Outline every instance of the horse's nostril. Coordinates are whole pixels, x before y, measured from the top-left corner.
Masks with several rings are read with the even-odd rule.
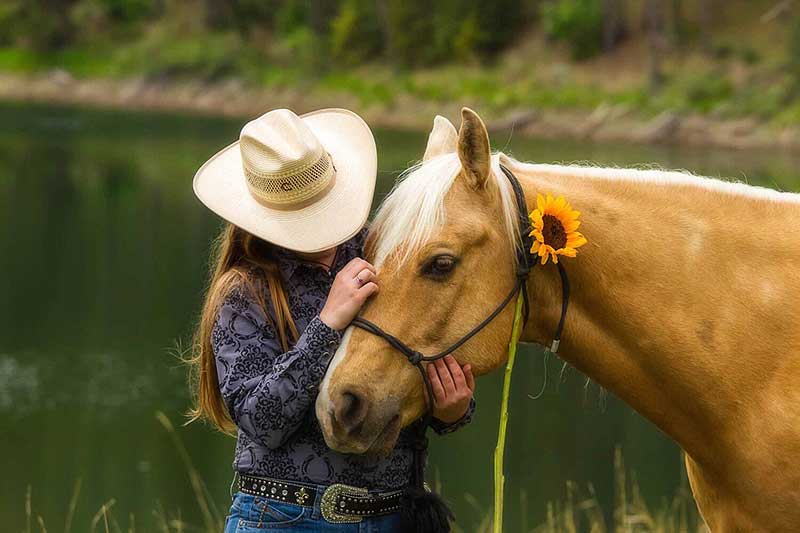
[[[347,390],[341,394],[335,404],[335,416],[340,425],[349,433],[355,432],[362,426],[367,414],[367,403],[358,392],[351,390]]]

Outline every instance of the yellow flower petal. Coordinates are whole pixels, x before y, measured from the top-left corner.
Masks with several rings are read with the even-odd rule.
[[[581,234],[576,232],[569,235],[567,239],[566,245],[573,248],[577,248],[587,243],[587,239]]]
[[[578,247],[586,244],[587,240],[578,230],[581,225],[579,218],[581,211],[573,210],[571,205],[562,194],[554,198],[552,193],[548,192],[544,194],[537,193],[537,208],[529,214],[532,227],[530,235],[536,239],[532,244],[531,253],[541,258],[541,264],[545,264],[551,257],[554,264],[558,264],[558,256],[567,257],[576,257]],[[544,216],[554,217],[563,230],[566,238],[562,247],[556,250],[544,238]]]
[[[576,215],[577,211],[573,211],[568,209],[565,209],[562,218],[565,222],[569,221],[573,221],[577,220],[577,216]]]

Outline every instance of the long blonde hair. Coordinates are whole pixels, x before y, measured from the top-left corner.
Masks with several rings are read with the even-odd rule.
[[[236,429],[220,393],[215,357],[211,342],[212,331],[221,305],[232,289],[239,288],[252,297],[278,332],[282,348],[287,352],[290,342],[296,342],[299,335],[289,307],[280,273],[275,256],[275,246],[231,224],[227,224],[215,241],[209,273],[209,281],[199,322],[192,341],[192,354],[188,360],[194,403],[188,414],[190,422],[199,419],[206,419],[223,432],[233,434]],[[272,315],[268,310],[265,299],[266,292],[269,293]]]

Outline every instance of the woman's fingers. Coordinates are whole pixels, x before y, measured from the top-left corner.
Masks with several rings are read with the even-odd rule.
[[[376,293],[379,292],[379,286],[374,282],[368,282],[363,285],[357,290],[357,300],[359,297],[362,304],[367,298]]]
[[[364,269],[367,269],[375,273],[375,267],[362,258],[356,257],[349,262],[343,267],[341,272],[345,272],[349,273],[353,278],[359,272]]]
[[[472,372],[471,365],[467,364],[463,367],[463,371],[466,379],[466,383],[469,389],[474,392],[475,390],[475,381],[474,376]]]
[[[456,390],[454,381],[449,369],[448,368],[446,363],[441,359],[434,361],[435,367],[444,389],[445,395],[449,396],[455,393]]]
[[[428,364],[426,369],[433,393],[435,404],[441,404],[445,398],[445,392],[434,363]]]
[[[321,320],[331,328],[341,331],[349,324],[358,313],[368,298],[379,291],[374,267],[366,261],[360,258],[354,258],[337,273],[330,288],[325,304],[319,315]],[[356,276],[360,276],[358,281]]]
[[[370,269],[364,268],[355,276],[354,280],[361,286],[366,284],[371,281],[376,282],[377,278],[376,274]]]
[[[444,358],[444,360],[447,366],[453,379],[456,391],[467,388],[467,384],[466,379],[461,367],[454,357],[449,355]]]

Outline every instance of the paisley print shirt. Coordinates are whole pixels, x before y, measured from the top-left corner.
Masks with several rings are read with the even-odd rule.
[[[278,265],[286,287],[288,303],[300,334],[299,338],[289,351],[283,352],[277,333],[253,299],[239,289],[233,289],[223,302],[212,332],[212,341],[221,393],[231,416],[239,429],[233,468],[240,473],[318,484],[342,483],[374,490],[388,490],[405,486],[410,479],[413,453],[411,427],[401,431],[396,447],[388,457],[381,458],[338,453],[327,447],[315,414],[314,405],[319,387],[329,363],[341,340],[341,334],[324,324],[319,317],[336,273],[352,259],[361,255],[366,229],[339,247],[330,272],[318,264],[307,262],[286,250],[278,251]],[[448,426],[436,421],[432,428],[438,433],[450,432],[470,422],[475,402],[460,421]]]

